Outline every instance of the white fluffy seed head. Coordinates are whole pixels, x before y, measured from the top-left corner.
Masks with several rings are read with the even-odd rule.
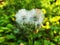
[[[16,21],[19,25],[24,23],[28,23],[29,25],[29,23],[34,24],[37,26],[39,23],[40,27],[42,23],[44,18],[44,15],[40,9],[33,9],[29,11],[25,9],[22,9],[18,11],[15,17],[16,17]]]

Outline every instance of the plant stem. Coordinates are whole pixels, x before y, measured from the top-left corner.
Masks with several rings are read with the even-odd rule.
[[[33,39],[29,38],[28,40],[28,44],[30,45],[34,45]]]

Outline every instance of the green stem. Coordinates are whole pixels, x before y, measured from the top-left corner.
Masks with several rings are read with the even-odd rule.
[[[33,39],[29,38],[31,39],[28,39],[28,43],[29,45],[33,45]]]

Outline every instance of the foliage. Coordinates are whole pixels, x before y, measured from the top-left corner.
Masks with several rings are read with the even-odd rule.
[[[32,40],[34,44],[35,45],[60,45],[60,0],[17,0],[19,1],[15,0],[4,0],[0,1],[0,44],[3,45],[20,45],[18,44],[23,43],[25,45],[30,45],[28,44],[32,45],[31,42]],[[26,30],[24,31],[24,32],[19,30],[19,26],[17,25],[16,24],[15,19],[15,15],[19,9],[21,9],[24,8],[28,10],[30,10],[34,8],[37,8],[42,9],[42,10],[45,15],[45,17],[42,28],[38,29],[40,30],[36,29],[36,30],[32,32],[35,34],[31,34],[30,32],[31,31],[27,32],[26,33],[28,33],[30,34],[27,38],[27,34],[25,34],[25,32],[26,31],[27,31],[25,27],[24,29]]]

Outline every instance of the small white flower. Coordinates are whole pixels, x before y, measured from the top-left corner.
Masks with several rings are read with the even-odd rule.
[[[18,11],[15,17],[16,17],[16,22],[19,24],[24,24],[22,23],[27,20],[24,19],[27,18],[27,11],[24,9],[22,9]]]
[[[33,9],[29,11],[24,9],[22,9],[18,11],[15,17],[16,17],[16,22],[19,24],[28,23],[35,24],[35,26],[40,25],[40,27],[42,23],[44,18],[44,15],[40,9]]]

